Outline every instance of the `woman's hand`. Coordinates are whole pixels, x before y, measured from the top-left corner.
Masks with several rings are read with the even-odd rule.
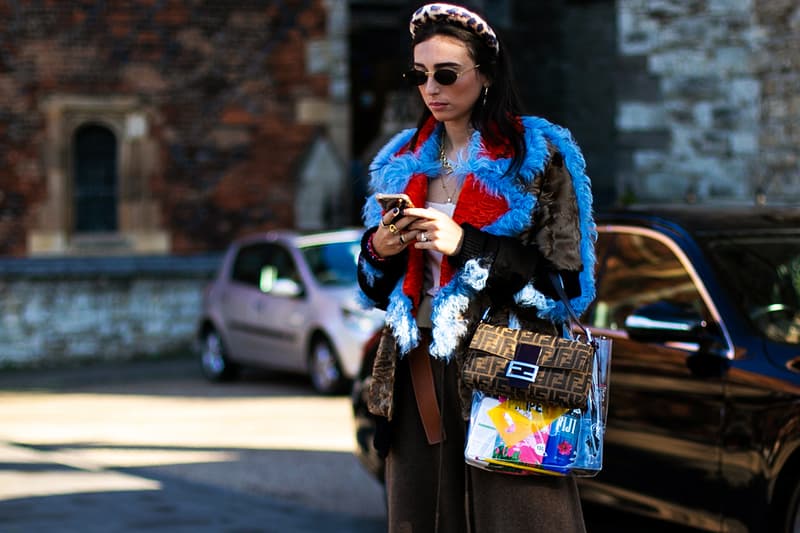
[[[412,243],[416,235],[413,232],[409,235],[408,228],[416,219],[412,216],[406,216],[407,209],[402,212],[396,208],[383,214],[377,230],[372,237],[372,249],[381,257],[387,257],[396,255],[402,252],[408,245]]]
[[[404,219],[411,219],[403,238],[407,242],[412,239],[416,239],[414,246],[418,249],[434,250],[448,256],[456,255],[460,250],[463,238],[463,229],[449,216],[435,209],[408,208],[403,211]]]

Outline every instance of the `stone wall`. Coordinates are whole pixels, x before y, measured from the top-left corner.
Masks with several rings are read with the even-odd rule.
[[[795,88],[800,86],[798,55],[800,9],[796,1],[710,0],[619,0],[618,5],[619,48],[621,69],[617,123],[619,135],[619,168],[617,188],[626,201],[751,201],[758,190],[765,189],[772,200],[800,200],[797,129],[800,117]]]
[[[767,196],[775,198],[800,199],[800,2],[796,0],[755,0],[756,17],[763,32],[763,47],[758,58],[756,70],[762,89],[761,115],[762,125],[760,137],[763,167],[757,174],[758,186]]]
[[[50,259],[0,260],[0,367],[73,364],[88,360],[121,359],[179,353],[190,354],[201,307],[203,289],[219,261],[218,256],[200,256],[188,258],[146,257],[134,258]]]

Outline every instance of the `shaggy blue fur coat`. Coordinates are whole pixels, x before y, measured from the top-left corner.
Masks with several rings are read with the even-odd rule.
[[[476,228],[491,236],[519,237],[532,230],[532,215],[539,201],[531,187],[536,177],[543,174],[554,153],[559,153],[572,184],[577,211],[577,227],[581,238],[575,245],[580,261],[578,276],[579,294],[569,301],[578,314],[586,309],[595,296],[594,271],[596,230],[592,215],[591,184],[586,174],[584,158],[567,130],[538,117],[520,117],[527,153],[517,176],[504,175],[512,160],[487,147],[478,131],[473,132],[461,170],[487,199],[503,199],[507,209],[495,219]],[[408,192],[415,176],[437,177],[441,171],[438,154],[443,125],[435,123],[427,134],[421,134],[414,151],[408,149],[409,142],[416,130],[411,129],[400,132],[379,152],[371,165],[370,194],[363,209],[363,220],[366,227],[373,228],[379,224],[382,209],[374,197],[375,192],[393,193]],[[462,262],[432,301],[432,343],[429,348],[431,356],[449,360],[469,331],[471,313],[466,312],[471,303],[485,290],[492,267],[492,257],[474,257]],[[407,294],[404,281],[412,267],[423,268],[410,263],[421,260],[407,254],[404,272],[386,294],[376,297],[375,289],[387,273],[381,262],[372,261],[363,250],[358,264],[363,300],[367,305],[376,305],[376,300],[383,300],[386,307],[386,317],[401,356],[417,346],[419,339],[414,296]],[[513,297],[517,306],[534,310],[539,318],[557,324],[566,322],[568,317],[563,303],[545,294],[532,277]],[[469,206],[464,206],[467,213],[465,221],[469,223]],[[459,203],[466,197],[462,191]],[[510,326],[514,327],[513,315]]]

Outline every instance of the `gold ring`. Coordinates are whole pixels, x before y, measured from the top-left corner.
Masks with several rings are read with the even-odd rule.
[[[395,234],[398,232],[398,229],[396,225],[394,224],[389,224],[388,227],[390,233]]]
[[[401,245],[404,245],[405,243],[404,237],[402,233],[399,236],[399,238]]]

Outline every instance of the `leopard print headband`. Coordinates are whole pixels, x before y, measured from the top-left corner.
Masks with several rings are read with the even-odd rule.
[[[499,54],[499,43],[496,34],[486,21],[476,14],[460,6],[442,3],[431,3],[423,6],[416,10],[411,18],[409,29],[413,40],[418,29],[426,23],[445,20],[461,26],[482,38],[490,48],[494,50],[495,54]]]

